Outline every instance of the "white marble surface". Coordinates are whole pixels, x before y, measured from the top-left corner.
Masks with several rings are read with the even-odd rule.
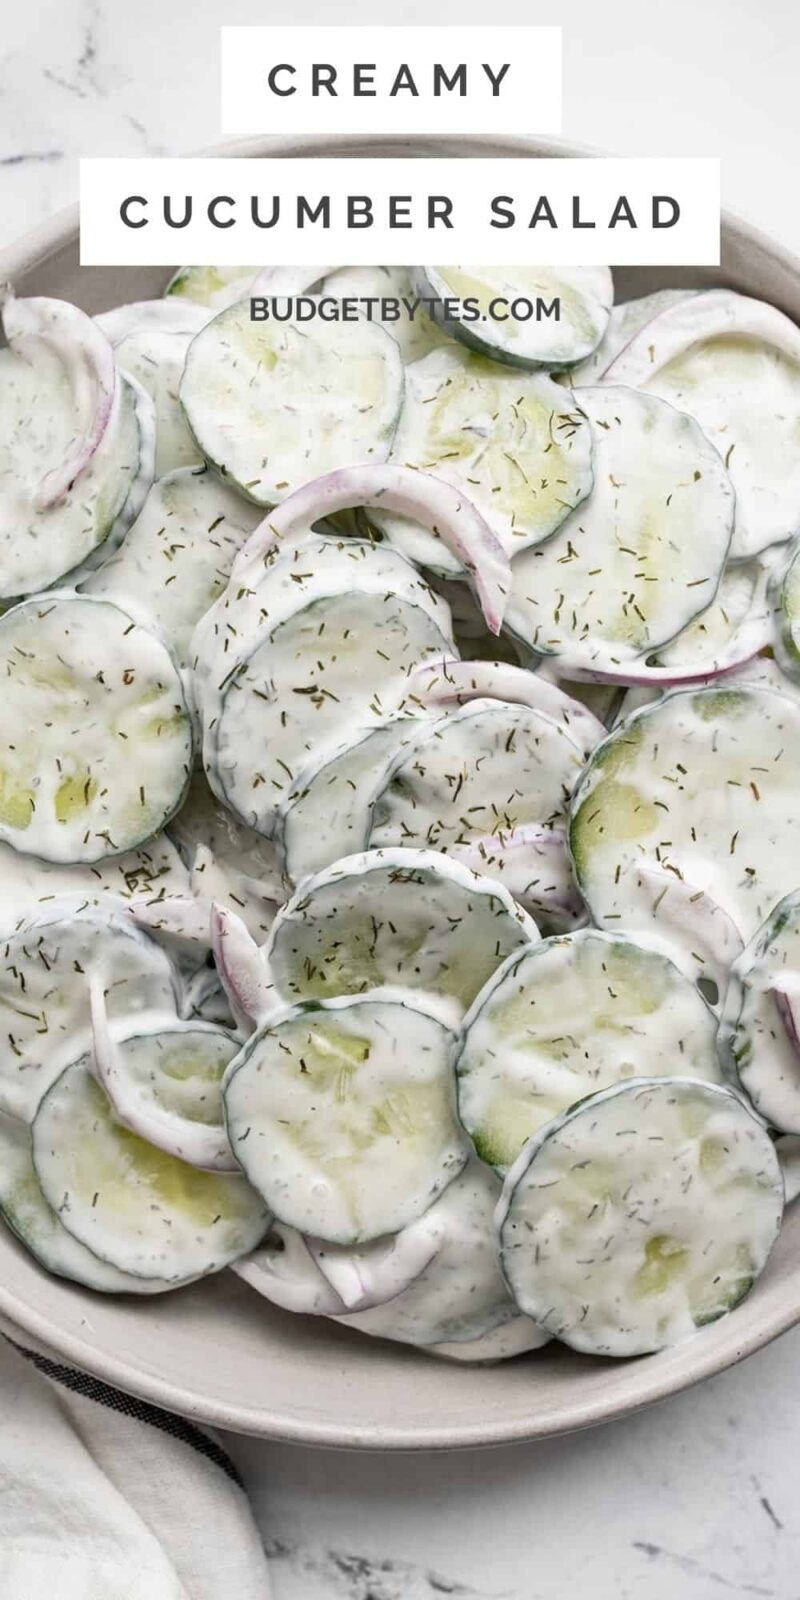
[[[247,1477],[273,1561],[275,1600],[438,1600],[443,1595],[506,1600],[641,1600],[723,1600],[726,1593],[794,1600],[800,1595],[800,1508],[794,1482],[800,1439],[800,1330],[734,1371],[623,1424],[530,1448],[434,1457],[354,1456],[228,1440]],[[9,239],[74,198],[79,154],[182,152],[213,142],[217,134],[217,30],[221,21],[346,21],[486,21],[485,5],[473,0],[327,0],[232,0],[38,0],[4,8],[0,86],[0,238]],[[492,10],[497,21],[563,21],[566,28],[566,136],[619,152],[722,154],[726,202],[800,250],[794,159],[800,125],[796,86],[800,38],[800,11],[783,0],[672,0],[668,8],[646,7],[638,0],[573,0],[568,9],[535,0],[504,0]]]

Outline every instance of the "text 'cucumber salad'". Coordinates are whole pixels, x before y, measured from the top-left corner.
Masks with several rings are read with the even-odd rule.
[[[497,1362],[559,1340],[583,1353],[625,1358],[667,1348],[731,1311],[756,1283],[797,1189],[800,1136],[800,331],[778,310],[729,290],[667,290],[616,305],[609,270],[462,267],[412,269],[181,268],[159,300],[120,305],[93,318],[62,300],[4,295],[0,382],[0,938],[0,1215],[43,1269],[98,1293],[156,1295],[230,1268],[272,1305],[462,1361]],[[399,301],[404,316],[264,320],[251,316],[251,297],[283,294]],[[558,300],[558,319],[453,321],[445,307],[458,294],[487,307],[497,295]]]

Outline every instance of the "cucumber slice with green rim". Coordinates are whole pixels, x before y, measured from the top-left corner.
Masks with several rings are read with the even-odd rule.
[[[759,562],[729,564],[723,573],[714,601],[667,645],[658,652],[655,665],[676,671],[676,675],[685,670],[706,665],[710,667],[730,655],[743,629],[757,618],[761,619],[762,631],[752,639],[753,651],[768,644],[772,639],[771,610],[766,593],[768,574]],[[669,687],[668,682],[663,678],[664,686]]]
[[[112,548],[130,525],[152,480],[154,465],[154,424],[152,402],[135,384],[117,375],[109,419],[80,470],[54,503],[40,502],[40,483],[50,481],[49,464],[68,457],[73,445],[75,429],[71,386],[56,358],[47,349],[44,359],[27,360],[10,349],[0,350],[0,394],[3,420],[0,426],[0,547],[3,563],[0,598],[7,600],[51,586],[105,549]],[[72,457],[63,470],[73,471]]]
[[[127,851],[156,833],[179,806],[188,782],[192,759],[192,731],[180,675],[164,645],[117,606],[103,600],[64,593],[23,602],[0,619],[0,673],[4,680],[4,718],[0,749],[0,838],[20,849],[52,861],[90,862]]]
[[[430,726],[423,724],[376,781],[368,847],[420,846],[452,853],[480,842],[491,850],[493,845],[503,846],[518,828],[533,823],[553,827],[563,819],[572,791],[584,765],[584,753],[562,725],[530,707],[478,699],[449,713]],[[504,881],[501,862],[493,855],[495,875]]]
[[[370,545],[350,541],[325,573],[317,556],[324,541],[311,540],[294,548],[263,582],[255,596],[262,619],[260,637],[246,629],[214,674],[217,641],[205,661],[209,677],[196,678],[205,730],[204,763],[211,786],[243,822],[269,835],[273,830],[279,806],[304,768],[341,740],[346,728],[381,721],[401,696],[407,675],[423,660],[453,652],[446,612],[401,559]],[[283,596],[277,578],[293,590]]]
[[[195,336],[194,332],[169,331],[149,324],[145,324],[126,335],[116,346],[116,356],[122,371],[133,376],[150,395],[155,408],[156,428],[155,474],[159,477],[180,467],[202,463],[202,454],[187,424],[179,398],[179,388],[189,345]]]
[[[729,548],[734,514],[734,494],[723,462],[694,421],[660,400],[632,389],[600,387],[582,389],[579,402],[593,425],[596,483],[589,501],[576,510],[547,544],[517,556],[512,565],[513,582],[505,623],[527,646],[545,656],[557,656],[567,676],[576,668],[618,668],[663,646],[714,600]]]
[[[774,1147],[765,1127],[729,1089],[678,1077],[617,1085],[585,1100],[530,1140],[507,1177],[497,1216],[504,1272],[518,1306],[555,1336],[581,1352],[617,1357],[645,1354],[677,1343],[734,1308],[748,1292],[766,1263],[781,1221],[784,1200],[783,1181]]]
[[[30,1128],[25,1124],[0,1112],[0,1215],[33,1257],[49,1272],[102,1293],[153,1294],[168,1291],[173,1285],[162,1280],[130,1276],[101,1260],[69,1234],[43,1196],[33,1165]]]
[[[636,874],[644,866],[663,869],[689,901],[705,894],[731,920],[745,939],[750,938],[784,892],[788,868],[800,846],[800,818],[796,802],[800,771],[800,704],[788,696],[760,686],[738,685],[734,688],[674,692],[636,713],[612,733],[591,758],[572,800],[571,847],[579,884],[598,926],[658,931],[658,898]],[[688,957],[696,950],[689,918],[680,944]]]
[[[775,1142],[775,1147],[784,1180],[785,1202],[787,1206],[800,1197],[800,1137],[793,1135],[780,1135]]]
[[[800,891],[796,891],[782,899],[731,968],[719,1029],[720,1055],[731,1077],[745,1092],[759,1113],[776,1128],[791,1133],[800,1133],[800,1044],[796,1024],[800,999]]]
[[[332,274],[324,278],[319,290],[320,297],[371,299],[382,302],[395,300],[399,302],[399,315],[395,318],[383,304],[373,309],[373,316],[395,340],[405,363],[409,364],[441,346],[450,344],[450,337],[433,319],[421,303],[412,280],[412,269],[407,267],[365,266],[337,267]]]
[[[446,660],[422,666],[415,674],[409,686],[408,700],[411,705],[417,701],[429,708],[468,703],[477,699],[493,699],[513,705],[528,706],[564,728],[587,756],[605,736],[606,729],[602,721],[584,704],[585,685],[574,685],[575,694],[567,694],[543,669],[538,672],[500,661]]]
[[[681,1075],[713,1082],[722,1081],[716,1050],[716,1020],[695,986],[664,954],[626,937],[587,929],[543,943],[511,958],[492,976],[465,1019],[463,1042],[457,1062],[459,1113],[480,1157],[503,1173],[515,1161],[527,1139],[578,1101],[627,1078]]]
[[[783,672],[794,682],[800,682],[800,541],[796,540],[791,545],[789,558],[778,587],[778,604],[775,648],[778,661]]]
[[[605,334],[591,355],[557,376],[574,388],[598,383],[611,364],[621,353],[633,337],[663,311],[687,299],[695,291],[666,288],[633,300],[612,305]]]
[[[405,396],[391,451],[391,461],[438,476],[468,497],[486,519],[509,556],[547,539],[589,494],[593,484],[591,428],[569,394],[544,374],[511,371],[451,344],[424,357],[406,370]],[[371,509],[371,520],[398,549],[415,561],[445,575],[463,575],[463,567],[442,541],[410,518]]]
[[[242,1176],[201,1171],[157,1149],[122,1126],[102,1088],[93,1077],[87,1057],[66,1068],[41,1101],[32,1128],[34,1168],[44,1195],[69,1233],[105,1261],[130,1275],[176,1283],[216,1272],[254,1249],[267,1229],[269,1217],[260,1198]]]
[[[495,1175],[473,1157],[422,1219],[442,1232],[441,1244],[428,1265],[403,1292],[380,1306],[337,1316],[335,1320],[373,1336],[426,1347],[444,1343],[468,1345],[516,1322],[518,1313],[502,1275],[493,1218],[501,1187]]]
[[[122,1125],[141,1138],[185,1162],[207,1170],[238,1171],[224,1127],[221,1086],[225,1070],[241,1048],[227,1031],[194,1021],[169,1023],[134,1031],[109,1027],[102,979],[90,978],[93,1035],[92,1051],[95,1074],[105,1090]]]
[[[466,1162],[467,1148],[456,1117],[452,1062],[456,1039],[448,1027],[401,992],[387,995],[340,999],[293,1008],[274,1017],[248,1041],[226,1079],[223,1091],[227,1127],[232,1149],[245,1174],[278,1220],[328,1241],[354,1245],[398,1230],[423,1214]]]
[[[68,895],[93,898],[100,894],[109,894],[129,904],[166,899],[189,894],[190,877],[175,848],[166,836],[161,835],[137,849],[92,865],[52,863],[22,853],[5,843],[0,843],[0,938],[10,933],[25,919],[48,911],[56,899]]]
[[[181,665],[188,661],[191,638],[198,621],[225,590],[233,560],[258,520],[258,513],[206,468],[184,467],[154,482],[139,514],[117,552],[81,584],[82,592],[107,597],[132,606],[164,639]]]
[[[790,319],[768,304],[723,289],[693,296],[661,313],[635,336],[605,373],[605,383],[644,388],[694,417],[725,460],[736,494],[736,516],[731,554],[744,560],[777,542],[785,541],[796,531],[800,509],[800,472],[795,445],[795,421],[800,405],[800,331]]]
[[[415,280],[420,292],[434,296],[439,303],[438,318],[451,335],[493,359],[518,367],[567,367],[591,354],[605,335],[613,302],[613,280],[609,268],[596,266],[555,267],[539,265],[530,267],[458,266],[419,268]],[[447,317],[447,300],[475,300],[481,314],[478,321]],[[493,300],[505,299],[511,308],[518,302],[518,315],[495,318],[489,313]],[[558,316],[536,316],[527,306],[535,307],[538,300],[548,307],[558,302]]]
[[[166,299],[184,299],[208,308],[216,314],[234,304],[243,297],[249,295],[253,281],[262,269],[256,266],[231,265],[227,266],[185,266],[178,268],[169,281],[164,291]]]
[[[395,756],[399,748],[406,748],[418,725],[418,718],[399,717],[366,730],[300,775],[291,788],[280,810],[277,838],[288,880],[295,885],[345,856],[367,848],[370,825],[370,810],[377,777],[387,761]]]
[[[387,458],[403,395],[403,366],[397,345],[383,329],[360,318],[357,323],[251,321],[249,300],[222,312],[196,336],[189,348],[179,394],[187,419],[204,456],[249,498],[262,506],[273,506],[302,484],[334,468]]]
[[[181,297],[170,297],[169,299],[138,301],[112,308],[93,317],[95,324],[115,348],[131,333],[137,333],[144,329],[152,329],[164,332],[193,334],[206,325],[214,313]]]
[[[29,1121],[43,1095],[68,1060],[73,1060],[90,1042],[89,974],[96,971],[102,978],[112,1018],[133,1017],[146,1011],[167,1019],[175,1016],[179,990],[178,972],[163,948],[136,927],[123,904],[107,895],[78,894],[60,897],[36,915],[28,918],[5,940],[0,965],[0,1024],[4,1045],[0,1066],[0,1110]]]
[[[387,983],[447,998],[454,1012],[468,1007],[488,977],[510,953],[539,939],[535,923],[512,899],[503,886],[432,850],[373,850],[350,856],[306,881],[276,917],[265,953],[277,994],[286,1001],[321,999],[331,996],[362,993]]]

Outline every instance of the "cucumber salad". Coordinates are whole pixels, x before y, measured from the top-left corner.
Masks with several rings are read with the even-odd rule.
[[[727,289],[669,290],[615,305],[610,270],[456,267],[273,269],[182,267],[157,300],[121,305],[94,317],[61,300],[3,292],[0,361],[0,936],[0,1216],[42,1269],[101,1294],[158,1295],[228,1269],[271,1305],[461,1361],[498,1362],[559,1340],[581,1353],[620,1358],[661,1351],[736,1308],[766,1266],[800,1167],[800,331],[777,309]],[[499,287],[511,300],[545,288],[561,312],[543,324],[454,320],[452,295],[466,291],[486,308]],[[365,297],[369,316],[254,320],[250,293]],[[404,308],[399,321],[374,312],[388,293]]]

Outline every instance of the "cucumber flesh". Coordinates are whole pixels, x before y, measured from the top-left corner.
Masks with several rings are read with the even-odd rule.
[[[794,1018],[800,981],[800,893],[794,892],[780,901],[732,966],[720,1022],[719,1041],[721,1057],[732,1079],[739,1084],[760,1114],[777,1129],[792,1134],[800,1133],[800,1062]]]
[[[572,514],[546,546],[516,556],[506,624],[528,647],[546,656],[556,656],[567,677],[574,668],[619,668],[662,647],[714,600],[730,543],[734,512],[734,494],[722,461],[694,421],[661,401],[631,389],[600,387],[581,390],[580,403],[592,423],[595,441],[595,487],[589,501]]]
[[[492,839],[501,846],[517,829],[533,823],[552,827],[563,820],[567,803],[584,764],[582,751],[562,726],[531,708],[478,699],[444,716],[430,727],[422,725],[415,738],[392,759],[384,775],[376,780],[368,847],[424,847],[455,854],[479,841],[491,850]],[[501,858],[494,855],[495,876],[505,882]]]
[[[159,330],[163,332],[192,334],[199,331],[211,317],[212,313],[186,299],[172,297],[164,299],[134,302],[115,307],[96,315],[93,320],[115,349],[130,333],[139,333],[143,328]]]
[[[69,1234],[43,1196],[33,1165],[30,1128],[25,1124],[0,1112],[0,1215],[33,1257],[50,1273],[102,1293],[156,1294],[174,1286],[162,1280],[131,1276],[104,1262]]]
[[[509,954],[539,939],[535,924],[501,885],[432,850],[391,849],[371,851],[349,857],[304,882],[275,919],[265,956],[278,997],[288,1002],[323,999],[331,996],[362,993],[385,984],[402,986],[447,1000],[454,1017],[470,1005],[483,984]]]
[[[785,541],[796,531],[800,509],[800,469],[795,448],[795,420],[800,402],[800,330],[776,308],[727,290],[714,290],[693,296],[659,314],[626,347],[605,374],[604,382],[644,388],[693,416],[727,464],[736,494],[736,514],[732,556],[744,560],[773,544]]]
[[[221,1089],[223,1075],[238,1051],[240,1045],[225,1031],[195,1022],[176,1022],[140,1031],[110,1031],[102,979],[94,975],[90,980],[93,1070],[109,1098],[119,1121],[132,1133],[192,1166],[215,1171],[238,1171],[224,1128]]]
[[[242,301],[219,315],[196,336],[188,350],[179,396],[193,434],[204,456],[250,499],[263,506],[274,506],[300,485],[334,468],[387,458],[403,394],[403,366],[396,343],[381,328],[362,319],[357,323],[315,322],[304,324],[251,321],[249,301]]]
[[[338,1316],[335,1320],[373,1336],[425,1347],[451,1342],[468,1349],[473,1342],[508,1327],[516,1320],[516,1309],[502,1274],[493,1217],[500,1194],[499,1179],[473,1157],[426,1214],[427,1225],[441,1231],[441,1243],[428,1265],[403,1292],[380,1306]]]
[[[397,343],[404,362],[409,364],[427,354],[433,349],[450,344],[449,336],[420,304],[412,316],[406,305],[415,306],[419,299],[412,280],[412,269],[404,267],[363,266],[338,267],[320,286],[320,298],[331,297],[340,300],[350,297],[397,300],[400,305],[397,319],[388,314],[374,316]]]
[[[66,1068],[38,1107],[32,1130],[34,1167],[44,1195],[70,1234],[111,1265],[131,1275],[177,1283],[217,1271],[256,1247],[269,1222],[262,1202],[242,1177],[199,1170],[152,1146],[122,1126],[85,1058]]]
[[[192,730],[180,676],[164,645],[113,603],[64,593],[23,602],[0,620],[0,672],[4,680],[4,718],[0,749],[0,840],[50,861],[91,862],[129,850],[156,833],[178,807],[187,784],[192,758]]]
[[[504,1173],[516,1159],[527,1139],[582,1098],[626,1079],[680,1074],[713,1082],[722,1081],[716,1050],[716,1020],[693,984],[666,956],[629,938],[588,929],[545,941],[521,955],[512,956],[485,986],[465,1019],[463,1042],[457,1063],[460,1117],[482,1159]]]
[[[452,1066],[455,1037],[438,1019],[416,1005],[409,994],[388,994],[298,1007],[273,1017],[249,1040],[226,1079],[223,1092],[228,1133],[234,1155],[272,1214],[284,1223],[331,1242],[354,1245],[398,1230],[424,1213],[467,1160],[466,1144],[456,1118]]]
[[[47,909],[21,922],[17,930],[5,940],[0,968],[0,1015],[5,1043],[0,1070],[0,1109],[29,1122],[42,1096],[67,1062],[76,1058],[91,1042],[88,974],[101,973],[112,1018],[131,1017],[145,1012],[175,1017],[179,988],[177,969],[162,948],[136,927],[123,904],[106,895],[79,893],[55,899]]]
[[[21,853],[8,844],[0,843],[0,938],[11,934],[23,920],[48,912],[55,900],[66,895],[92,899],[101,894],[111,895],[128,904],[166,899],[189,893],[189,875],[174,846],[164,834],[137,849],[92,865],[51,863]]]
[[[467,496],[486,519],[509,557],[548,538],[589,494],[593,483],[591,429],[569,393],[544,374],[509,371],[453,344],[433,352],[407,369],[405,397],[391,451],[392,461],[438,477]],[[408,518],[372,509],[371,518],[396,547],[413,560],[446,575],[463,575],[463,565],[438,537]]]
[[[617,1357],[643,1354],[678,1343],[732,1309],[745,1296],[765,1265],[780,1224],[784,1204],[783,1181],[772,1141],[763,1125],[729,1089],[678,1077],[619,1085],[586,1099],[528,1143],[508,1175],[497,1214],[504,1272],[518,1306],[555,1336],[581,1352]]]
[[[366,848],[369,834],[371,802],[377,779],[387,759],[391,759],[412,738],[417,725],[415,718],[398,717],[365,731],[317,765],[308,767],[293,784],[281,808],[277,834],[287,877],[294,886],[343,857]]]
[[[600,344],[608,325],[613,299],[613,283],[610,268],[594,266],[554,267],[539,265],[525,268],[473,266],[426,267],[419,269],[415,280],[421,292],[434,295],[440,302],[439,317],[450,334],[495,360],[518,367],[565,367],[586,358]],[[559,317],[517,315],[501,320],[490,316],[490,305],[498,297],[513,305],[515,301],[559,303]],[[445,315],[447,299],[475,300],[480,312],[480,320],[450,319]]]
[[[571,848],[580,887],[598,926],[657,931],[657,913],[651,884],[637,880],[638,867],[662,868],[720,907],[747,941],[784,893],[788,867],[800,846],[800,823],[796,803],[800,741],[800,705],[788,696],[758,685],[738,684],[730,688],[674,692],[637,712],[611,734],[590,760],[572,799]],[[694,948],[688,926],[681,946],[690,957]]]
[[[182,666],[188,662],[191,637],[198,622],[225,590],[234,558],[258,520],[255,510],[205,468],[182,467],[155,482],[119,550],[81,584],[81,592],[107,597],[126,607],[130,605],[148,626],[160,634]]]
[[[185,266],[178,269],[169,280],[164,292],[167,301],[175,300],[186,301],[205,307],[215,315],[249,294],[254,280],[261,270],[256,266]]]
[[[493,699],[512,705],[528,706],[562,727],[587,756],[606,735],[606,726],[577,695],[586,695],[585,685],[573,685],[576,695],[568,694],[542,670],[536,671],[499,660],[453,660],[423,665],[414,675],[408,687],[408,704],[412,705],[419,701],[423,707],[433,708],[467,703],[479,699]]]
[[[574,389],[598,383],[614,360],[620,355],[633,337],[663,311],[687,299],[693,291],[667,288],[612,307],[606,331],[600,343],[591,354],[579,363],[566,369],[559,377]]]
[[[169,331],[146,324],[126,335],[116,347],[116,357],[122,371],[131,375],[146,389],[154,403],[156,422],[156,446],[155,471],[158,478],[181,467],[202,463],[202,455],[186,422],[179,398],[179,388],[188,349],[194,332]]]

